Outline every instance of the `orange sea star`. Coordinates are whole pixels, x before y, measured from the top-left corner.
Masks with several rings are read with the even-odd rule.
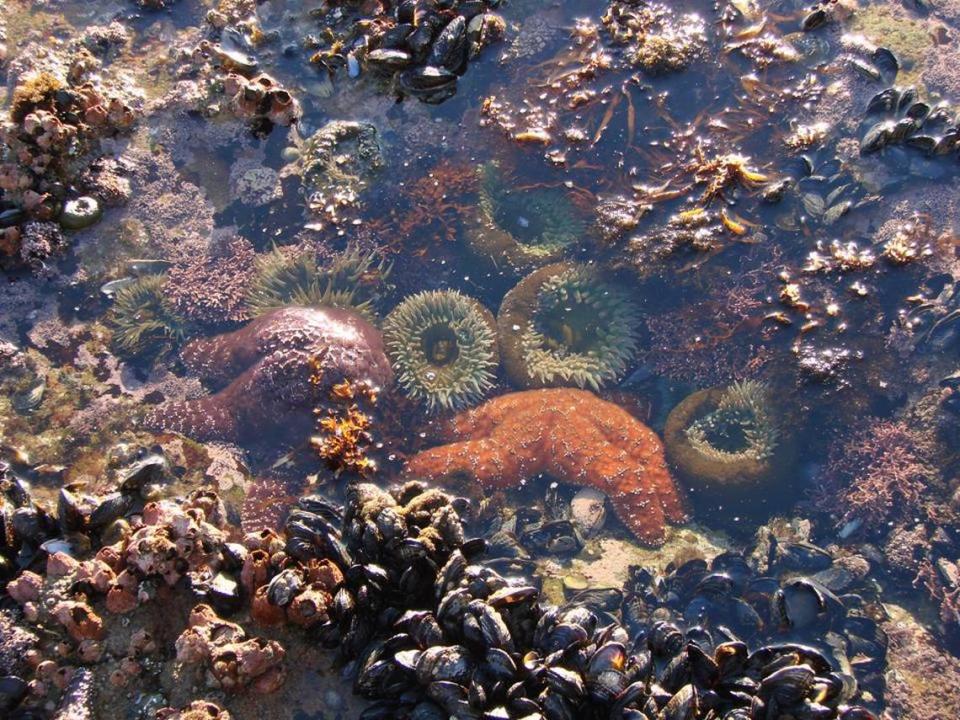
[[[584,390],[565,388],[532,390],[500,396],[453,418],[447,433],[452,443],[419,453],[408,460],[406,471],[409,476],[435,481],[463,474],[489,488],[510,486],[543,472],[562,482],[594,487],[606,493],[617,516],[644,544],[659,545],[664,541],[666,522],[678,523],[687,519],[679,491],[668,473],[661,443],[655,433],[623,409]]]

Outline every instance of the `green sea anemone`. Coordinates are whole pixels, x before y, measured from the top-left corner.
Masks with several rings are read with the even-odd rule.
[[[558,263],[537,270],[522,280],[504,299],[497,320],[505,369],[512,382],[524,388],[567,386],[596,389],[620,378],[637,350],[638,310],[624,289],[606,280],[592,267],[571,263]]]
[[[496,324],[492,314],[477,301],[454,290],[422,292],[407,298],[387,316],[384,322],[384,340],[399,382],[409,396],[426,404],[430,411],[458,409],[474,404],[492,387],[499,361],[496,337]]]
[[[664,432],[665,447],[669,458],[678,471],[693,483],[706,487],[753,486],[771,477],[782,463],[780,433],[766,385],[755,381],[743,381],[724,388],[713,388],[693,393],[676,406],[668,418]]]
[[[164,274],[144,276],[117,291],[115,297],[110,319],[113,330],[113,343],[118,352],[130,356],[157,354],[182,341],[186,335],[187,321],[175,311],[165,298],[164,287],[167,279]]]
[[[480,186],[478,202],[478,217],[467,223],[466,240],[472,251],[497,263],[505,262],[514,272],[521,273],[562,259],[564,251],[578,241],[586,231],[586,223],[572,208],[569,195],[563,191],[547,189],[543,190],[513,191],[505,187],[497,163],[489,162],[479,168]]]
[[[257,259],[253,281],[246,298],[246,304],[252,315],[257,316],[281,307],[290,305],[323,306],[354,310],[370,321],[376,321],[375,304],[378,292],[392,269],[389,263],[377,257],[375,253],[365,253],[354,247],[349,247],[327,264],[320,267],[311,251],[292,253],[277,248]]]

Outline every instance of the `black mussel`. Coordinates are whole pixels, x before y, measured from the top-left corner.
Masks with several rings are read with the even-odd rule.
[[[438,90],[456,83],[456,75],[445,68],[431,65],[405,71],[401,76],[400,80],[401,88],[413,94],[423,92]]]
[[[839,720],[877,720],[877,716],[865,708],[860,706],[854,706],[844,709],[839,716]]]
[[[763,678],[760,687],[760,697],[766,701],[772,699],[780,706],[790,706],[799,703],[806,698],[812,689],[815,681],[815,674],[812,668],[805,664],[800,664],[782,668]]]
[[[4,712],[8,712],[14,709],[26,695],[28,688],[28,684],[21,678],[14,676],[2,676],[0,679],[0,711]]]
[[[297,507],[304,511],[321,517],[325,519],[330,523],[339,526],[343,520],[343,509],[320,495],[308,495],[300,498],[297,502]]]
[[[271,604],[282,607],[286,607],[300,591],[305,583],[302,572],[292,567],[282,571],[271,580],[267,588],[267,599]]]
[[[911,117],[903,117],[895,122],[889,134],[888,142],[893,143],[901,142],[916,131],[919,127],[919,123]]]
[[[448,23],[435,39],[428,58],[428,64],[445,68],[454,73],[460,73],[466,64],[467,54],[466,19],[459,15]]]
[[[663,657],[672,657],[678,653],[682,647],[684,642],[684,637],[682,632],[673,624],[662,621],[656,621],[652,627],[648,639],[648,643],[651,650],[654,654]]]
[[[877,47],[871,55],[871,60],[887,81],[891,81],[895,79],[900,69],[900,64],[898,59],[894,53],[889,49],[885,47]]]
[[[463,576],[467,566],[467,561],[463,555],[459,550],[455,550],[450,555],[447,561],[439,571],[436,578],[434,589],[436,598],[439,600],[448,592],[458,584]]]
[[[585,694],[585,689],[583,681],[579,673],[560,666],[547,667],[544,674],[544,678],[548,686],[557,693],[576,702],[580,700]]]
[[[896,109],[898,113],[902,113],[917,101],[919,95],[917,89],[911,86],[902,90],[900,96]]]
[[[61,531],[65,533],[82,531],[86,524],[86,516],[85,507],[88,503],[69,487],[64,487],[58,492],[57,513]]]
[[[816,572],[827,568],[832,564],[833,559],[829,552],[809,542],[799,541],[801,542],[782,543],[777,546],[776,562],[778,569],[807,572]]]
[[[878,113],[889,113],[894,111],[898,107],[901,93],[900,89],[896,87],[890,87],[881,91],[872,97],[867,106],[866,112],[869,114]]]
[[[827,11],[820,7],[816,7],[806,15],[801,22],[801,30],[808,32],[814,30],[823,26],[827,23],[828,17]]]
[[[447,681],[462,684],[469,682],[470,676],[474,668],[474,663],[467,648],[457,645],[451,646],[435,646],[425,649],[417,659],[415,671],[418,681],[424,685],[438,681]]]
[[[24,542],[36,545],[57,534],[57,526],[55,521],[42,509],[34,507],[20,507],[15,510],[10,518],[10,525],[12,529],[15,542]]]
[[[395,26],[387,30],[380,39],[379,45],[381,49],[394,50],[405,50],[407,45],[407,40],[415,29],[414,25],[410,23],[400,23]]]
[[[538,701],[542,709],[545,716],[551,720],[577,720],[578,716],[571,704],[564,696],[548,687],[538,696]]]
[[[366,56],[366,61],[368,65],[376,69],[389,73],[405,68],[411,65],[413,61],[412,56],[407,52],[397,49],[379,49],[369,52]]]
[[[586,687],[591,697],[601,702],[607,703],[620,696],[630,682],[626,673],[628,658],[624,644],[612,642],[602,645],[591,657],[586,673]]]
[[[960,140],[960,131],[952,130],[947,132],[936,140],[933,150],[933,155],[945,155],[954,151],[957,147]]]
[[[144,457],[122,473],[119,480],[119,489],[123,492],[139,492],[144,486],[160,482],[168,466],[165,458],[158,454],[151,454]]]
[[[396,11],[396,18],[398,23],[409,24],[413,24],[416,18],[417,0],[402,0],[397,4]]]
[[[798,579],[787,583],[776,593],[774,600],[779,620],[785,626],[793,628],[803,628],[823,620],[827,612],[827,602],[821,587],[808,580]]]
[[[693,685],[687,684],[682,687],[672,696],[658,716],[661,720],[692,720],[698,716],[699,708],[699,696],[696,689]]]
[[[498,608],[508,608],[526,602],[534,602],[539,596],[539,591],[535,586],[507,586],[496,591],[487,598],[487,602],[493,607]]]
[[[564,606],[586,606],[595,612],[615,612],[620,609],[623,602],[623,592],[616,588],[591,588],[575,593]]]
[[[589,639],[589,634],[583,627],[577,624],[565,623],[559,623],[552,629],[538,646],[541,651],[548,655],[557,651],[570,649],[587,643]]]
[[[0,211],[0,228],[14,227],[20,224],[24,216],[23,208],[15,207]]]
[[[917,101],[913,103],[905,110],[904,115],[914,120],[919,124],[924,123],[929,116],[931,111],[930,105],[922,101]]]
[[[241,587],[235,578],[224,572],[219,572],[206,584],[205,593],[209,602],[220,614],[230,614],[239,610],[242,605]]]
[[[92,529],[99,529],[124,516],[131,510],[135,499],[128,493],[117,492],[100,499],[87,520],[87,526]]]
[[[892,133],[895,123],[891,121],[884,121],[873,126],[868,130],[862,139],[860,145],[861,153],[871,153],[879,151],[888,145],[891,140]]]
[[[520,537],[521,544],[533,551],[558,555],[574,554],[583,548],[583,541],[575,525],[570,520],[555,520],[523,532]]]
[[[420,22],[416,26],[414,31],[407,37],[406,42],[407,46],[419,60],[425,60],[427,55],[430,51],[430,45],[438,28],[433,22]]]

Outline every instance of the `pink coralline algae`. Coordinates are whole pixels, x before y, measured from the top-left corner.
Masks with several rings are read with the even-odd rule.
[[[930,461],[932,449],[930,440],[901,421],[877,422],[858,431],[848,440],[835,446],[821,475],[818,494],[832,506],[843,508],[841,522],[860,521],[867,531],[881,530],[886,523],[912,520],[923,515],[924,491],[937,480],[937,473]]]
[[[241,329],[214,337],[194,340],[183,349],[182,359],[189,369],[208,381],[228,384],[216,394],[191,401],[165,403],[149,413],[144,423],[152,430],[179,432],[199,440],[254,441],[271,437],[274,431],[286,437],[306,436],[312,428],[313,411],[328,395],[333,385],[348,380],[366,381],[379,386],[387,386],[392,380],[392,372],[379,331],[352,311],[332,308],[291,306],[260,316]],[[323,378],[319,385],[310,382],[318,362]]]

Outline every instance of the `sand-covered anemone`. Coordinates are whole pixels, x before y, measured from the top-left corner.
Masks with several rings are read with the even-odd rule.
[[[596,389],[621,377],[634,356],[638,343],[639,310],[624,288],[607,280],[594,267],[573,263],[557,263],[540,269],[527,276],[505,296],[497,319],[501,351],[506,371],[511,381],[521,388],[572,386]]]
[[[185,338],[187,322],[166,299],[164,290],[166,275],[145,275],[117,291],[110,317],[110,324],[113,328],[113,343],[117,351],[125,355],[132,356],[157,353],[181,342]]]
[[[407,298],[387,316],[384,322],[384,337],[386,346],[400,385],[411,398],[424,402],[430,411],[460,409],[478,402],[493,385],[499,361],[495,320],[492,314],[477,301],[454,290],[422,292]]]
[[[511,190],[495,162],[488,162],[479,168],[480,187],[477,205],[477,217],[467,224],[466,239],[471,250],[478,255],[490,259],[499,266],[504,264],[517,273],[526,272],[543,265],[561,260],[566,250],[580,240],[587,228],[585,221],[572,205],[568,193],[558,189]]]
[[[254,278],[246,298],[246,305],[254,317],[285,306],[331,307],[354,310],[372,322],[376,320],[375,303],[378,291],[390,273],[391,265],[372,252],[364,252],[355,247],[349,247],[324,265],[319,264],[314,253],[308,250],[294,252],[279,248],[259,257],[255,264]]]
[[[711,388],[695,392],[679,403],[670,413],[664,431],[664,437],[668,458],[677,471],[693,484],[701,488],[726,490],[753,487],[773,477],[781,468],[786,447],[782,440],[776,411],[772,406],[768,388],[764,383],[749,380],[734,383],[727,387]]]

